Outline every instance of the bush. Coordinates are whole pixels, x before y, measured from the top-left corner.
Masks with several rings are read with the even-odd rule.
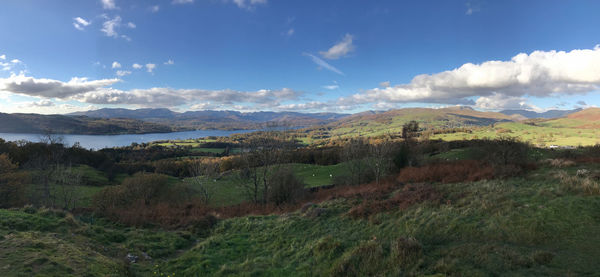
[[[268,193],[268,199],[269,201],[278,205],[286,203],[292,203],[299,199],[303,194],[305,185],[302,180],[298,178],[290,168],[284,167],[279,169],[274,172],[269,177],[269,183],[270,185]]]

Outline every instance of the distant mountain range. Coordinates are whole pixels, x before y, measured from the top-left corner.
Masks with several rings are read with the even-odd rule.
[[[564,117],[571,114],[581,111],[583,109],[579,108],[578,109],[566,110],[547,110],[549,111],[539,113],[537,112],[525,110],[505,110],[499,112],[507,115],[520,115],[527,119],[540,118],[545,118],[547,119]]]
[[[587,117],[596,117],[597,112],[593,109],[555,110],[539,113],[523,110],[506,110],[499,112],[488,112],[476,111],[469,107],[451,107],[441,109],[419,108],[409,108],[384,111],[368,111],[355,114],[281,112],[252,112],[246,113],[235,111],[193,111],[180,113],[165,109],[114,109],[108,108],[64,115],[12,114],[0,114],[0,132],[17,133],[44,133],[50,131],[55,133],[72,134],[96,134],[153,133],[205,129],[237,130],[242,129],[246,130],[285,126],[292,128],[306,127],[310,130],[327,129],[330,135],[343,135],[352,133],[369,134],[381,134],[400,129],[403,124],[411,120],[417,120],[423,128],[430,130],[459,128],[473,126],[487,126],[498,122],[517,121],[533,118],[545,119],[550,118],[566,119],[568,117],[577,117],[579,124],[586,124]]]
[[[99,118],[129,118],[173,126],[184,129],[226,129],[230,130],[241,129],[259,129],[268,126],[274,126],[305,127],[332,122],[348,116],[348,114],[326,113],[271,112],[252,112],[244,113],[236,111],[190,111],[181,113],[172,111],[168,109],[137,109],[137,110],[104,108],[104,109],[73,113],[68,115],[75,116],[85,116]]]

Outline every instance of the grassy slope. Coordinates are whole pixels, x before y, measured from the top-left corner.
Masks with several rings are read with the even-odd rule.
[[[485,126],[500,121],[508,121],[513,118],[499,113],[487,112],[481,112],[469,109],[461,108],[427,109],[429,108],[409,108],[405,109],[393,110],[387,112],[376,114],[363,113],[348,117],[325,126],[333,129],[328,134],[334,137],[340,136],[344,137],[359,134],[365,136],[374,136],[401,132],[403,125],[412,120],[418,121],[422,127],[429,129],[450,128],[474,126]]]
[[[231,219],[221,222],[211,236],[178,258],[161,264],[160,268],[166,271],[175,271],[190,275],[202,275],[223,276],[227,275],[306,276],[327,276],[351,265],[361,268],[363,275],[374,269],[387,276],[401,273],[422,274],[437,274],[461,276],[518,275],[540,276],[575,275],[592,275],[600,271],[600,265],[595,261],[600,254],[600,217],[597,212],[600,207],[600,197],[565,193],[545,168],[525,178],[461,184],[437,185],[438,189],[442,191],[450,201],[441,205],[419,204],[402,211],[397,210],[373,216],[368,220],[351,218],[345,214],[357,200],[335,200],[319,205],[327,211],[324,216],[313,218],[304,216],[299,212],[281,216],[265,216]],[[423,253],[415,264],[403,266],[390,252],[391,243],[399,237],[414,237],[422,244]],[[376,249],[365,254],[365,249]]]
[[[158,230],[148,230],[119,227],[100,222],[91,223],[85,223],[66,214],[47,210],[26,209],[20,210],[0,210],[0,276],[123,276],[131,272],[137,272],[144,276],[150,275],[153,261],[141,258],[138,264],[130,265],[124,261],[128,252],[143,258],[142,251],[154,259],[172,256],[179,250],[189,247],[193,241],[193,237],[184,232],[166,232]]]
[[[502,136],[518,137],[521,140],[530,142],[534,144],[540,144],[540,137],[545,145],[577,146],[580,145],[585,146],[597,144],[600,140],[600,132],[596,129],[587,129],[560,127],[560,125],[553,125],[548,121],[538,126],[534,126],[522,123],[513,122],[496,124],[494,128],[488,127],[475,129],[470,133],[465,133],[461,132],[457,133],[435,135],[430,138],[435,139],[442,139],[447,141],[469,139],[479,139],[488,138],[493,139]],[[497,130],[509,130],[509,132],[502,132]]]
[[[450,276],[526,275],[539,276],[592,275],[600,271],[597,259],[600,254],[600,197],[584,195],[566,190],[553,176],[556,169],[542,168],[522,178],[454,184],[436,184],[435,188],[445,196],[440,205],[425,201],[402,210],[395,208],[361,220],[348,216],[349,209],[360,203],[361,199],[335,199],[317,205],[325,211],[322,216],[310,217],[300,211],[284,215],[254,216],[222,220],[208,237],[195,242],[190,233],[119,227],[98,222],[90,224],[53,212],[32,212],[0,210],[0,276],[60,275],[119,276],[126,273],[142,276],[164,273],[179,276],[281,276],[328,276],[332,275],[352,276],[351,269],[358,275],[371,275],[376,272],[384,276],[403,274]],[[392,248],[393,242],[402,237],[414,237],[422,247],[422,254],[414,254],[415,259],[401,259]],[[122,261],[127,252],[141,257],[142,250],[154,258],[131,266]],[[572,176],[579,167],[566,169]],[[586,166],[593,171],[600,171],[598,167]]]

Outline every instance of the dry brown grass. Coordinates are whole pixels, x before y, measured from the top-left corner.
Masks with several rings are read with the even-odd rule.
[[[448,163],[441,163],[428,165],[421,167],[411,167],[403,169],[396,179],[401,182],[413,182],[417,183],[426,182],[440,182],[444,183],[469,182],[495,178],[494,177],[495,171],[493,167],[479,161],[467,160]]]
[[[600,195],[600,184],[598,181],[598,174],[587,173],[585,174],[572,175],[565,171],[561,170],[556,173],[555,176],[560,182],[562,189],[575,192],[582,193],[586,195]]]

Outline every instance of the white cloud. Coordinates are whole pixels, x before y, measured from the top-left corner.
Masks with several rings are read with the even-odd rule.
[[[211,104],[211,108],[219,106],[232,108],[238,104],[249,103],[259,107],[275,107],[280,105],[281,101],[292,100],[296,100],[301,93],[286,88],[279,90],[262,90],[251,92],[228,90],[175,89],[167,88],[136,89],[127,91],[105,88],[77,95],[74,99],[84,102],[94,104],[116,104],[133,105],[144,107],[172,107],[186,104],[197,105],[206,105]]]
[[[354,50],[353,41],[353,36],[349,34],[346,34],[342,40],[336,44],[326,51],[321,51],[319,52],[323,58],[330,59],[338,59],[341,57],[345,56]]]
[[[410,83],[397,85],[392,87],[376,88],[357,94],[345,100],[356,103],[367,103],[377,101],[383,101],[400,103],[407,102],[416,102],[458,104],[475,104],[468,98],[477,97],[487,97],[495,95],[502,95],[506,97],[520,97],[525,96],[546,97],[564,94],[583,94],[600,89],[600,45],[592,49],[574,50],[569,52],[561,51],[535,51],[530,54],[518,54],[508,61],[489,61],[479,64],[467,63],[458,68],[451,70],[429,75],[425,74],[414,77]],[[480,103],[486,103],[484,98]]]
[[[132,40],[129,36],[125,35],[121,35],[120,37],[128,41],[132,41]]]
[[[11,59],[11,63],[15,64],[19,64],[23,62],[17,59],[13,59],[12,61]]]
[[[101,30],[107,36],[116,38],[120,36],[116,30],[119,26],[120,28],[121,22],[122,20],[120,16],[116,16],[112,19],[109,18],[105,16],[103,17],[107,19],[103,24],[103,26]]]
[[[112,63],[112,67],[113,69],[117,68],[121,68],[121,64],[119,62],[115,61]]]
[[[173,0],[172,3],[173,4],[190,4],[194,2],[194,0]]]
[[[493,95],[480,97],[475,101],[475,107],[480,109],[487,110],[494,110],[517,109],[533,110],[537,111],[541,109],[528,103],[524,97],[512,96],[508,96],[500,94],[491,94]]]
[[[116,70],[116,75],[120,77],[127,76],[125,75],[130,75],[132,72],[131,71],[123,70],[118,70],[117,72]]]
[[[119,79],[106,79],[90,81],[86,78],[80,78],[74,77],[68,82],[64,82],[56,80],[42,78],[38,79],[22,75],[17,75],[13,74],[7,78],[0,78],[0,91],[18,94],[48,98],[58,98],[65,99],[80,94],[98,90],[98,89],[112,85],[120,81]]]
[[[44,99],[34,102],[30,102],[23,104],[25,105],[20,105],[20,107],[51,107],[56,106],[55,103],[50,100],[46,99]]]
[[[262,4],[266,4],[267,2],[267,0],[233,0],[234,3],[240,8],[252,9],[257,5]]]
[[[175,62],[171,59],[167,60],[169,61],[164,62],[165,65],[173,65],[174,63]]]
[[[303,55],[308,57],[311,58],[312,61],[320,67],[331,71],[341,75],[344,75],[344,73],[340,71],[340,70],[329,64],[323,60],[316,56],[309,53],[303,53]]]
[[[287,36],[292,36],[295,32],[296,31],[292,28],[290,28],[287,32],[287,34],[286,32]]]
[[[0,60],[6,60],[6,55],[4,54],[2,55],[0,55]]]
[[[156,64],[149,63],[145,65],[145,66],[147,70],[147,72],[152,73],[154,72],[152,71],[156,68]]]
[[[150,11],[154,13],[158,12],[160,10],[160,6],[159,5],[156,5],[149,7]]]
[[[339,86],[337,82],[335,81],[334,80],[334,84],[330,85],[326,85],[322,87],[329,90],[335,90],[339,88]]]
[[[104,9],[111,10],[117,9],[117,7],[115,3],[115,0],[101,0],[102,5]]]
[[[141,69],[143,66],[139,64],[135,63],[131,66],[135,69]]]
[[[127,25],[128,28],[132,29],[136,28],[136,25],[134,23],[130,22],[128,22]]]
[[[82,31],[88,26],[92,23],[91,22],[84,19],[80,17],[73,18],[74,22],[73,21],[73,26],[78,30]]]

